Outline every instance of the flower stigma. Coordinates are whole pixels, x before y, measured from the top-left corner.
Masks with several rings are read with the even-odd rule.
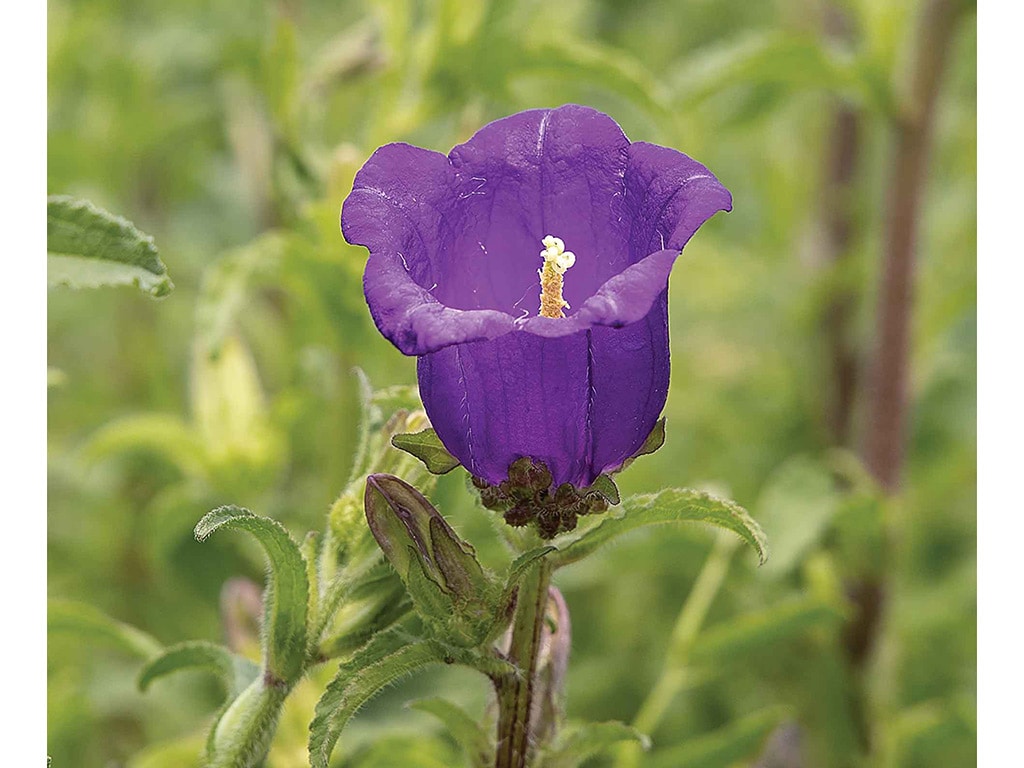
[[[540,315],[544,317],[557,318],[565,318],[563,309],[571,308],[562,295],[564,273],[574,265],[576,257],[574,253],[566,250],[562,239],[548,234],[541,242],[546,248],[539,254],[544,261],[543,267],[538,272],[541,284],[540,305]]]

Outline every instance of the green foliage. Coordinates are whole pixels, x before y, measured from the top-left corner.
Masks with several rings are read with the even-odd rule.
[[[195,527],[195,537],[201,542],[219,529],[236,529],[248,532],[258,541],[266,554],[270,566],[264,604],[264,666],[266,673],[281,683],[293,683],[301,673],[305,659],[309,584],[307,580],[306,564],[297,545],[283,526],[271,519],[257,516],[248,510],[232,506],[226,506],[210,511]]]
[[[831,3],[836,19],[796,2],[721,4],[581,0],[569,3],[451,0],[232,4],[50,0],[48,7],[48,187],[66,197],[49,223],[50,281],[79,285],[134,284],[153,295],[171,283],[146,234],[77,198],[123,213],[173,255],[174,301],[142,302],[131,292],[51,291],[48,297],[48,516],[49,594],[48,749],[55,765],[199,766],[204,728],[223,695],[209,679],[168,676],[141,698],[133,683],[143,665],[186,637],[227,638],[231,658],[257,653],[259,608],[250,606],[241,647],[227,630],[233,618],[216,596],[227,580],[262,578],[261,553],[219,536],[198,547],[190,533],[198,513],[232,500],[300,532],[330,524],[300,547],[307,589],[303,674],[289,692],[253,681],[209,740],[219,760],[264,760],[267,768],[304,767],[313,709],[337,664],[351,664],[372,637],[387,629],[413,644],[425,632],[399,575],[384,561],[364,519],[365,476],[392,473],[427,494],[493,581],[495,603],[506,606],[539,556],[573,560],[556,578],[573,620],[568,706],[569,722],[633,721],[669,667],[673,693],[645,754],[626,740],[639,765],[760,764],[769,759],[766,735],[782,715],[800,735],[802,764],[832,768],[873,763],[911,768],[971,763],[975,744],[975,666],[976,38],[970,17],[959,28],[938,102],[915,271],[910,430],[903,488],[898,498],[883,499],[853,455],[832,450],[861,445],[865,391],[855,375],[848,435],[833,430],[837,353],[844,345],[860,370],[870,362],[894,118],[908,113],[903,89],[919,6],[912,3]],[[455,474],[436,477],[390,441],[429,428],[416,395],[414,367],[376,334],[360,290],[365,251],[346,245],[338,232],[339,207],[360,164],[383,142],[405,141],[445,152],[491,118],[571,100],[613,114],[631,138],[675,146],[713,169],[734,193],[735,210],[701,228],[674,271],[669,292],[672,362],[666,418],[651,437],[662,448],[614,475],[624,505],[510,564],[506,541]],[[454,765],[467,756],[417,709],[395,716],[407,698],[441,697],[434,710],[484,712],[491,694],[488,684],[440,663],[429,673],[383,693],[348,723],[334,762],[357,768]],[[762,569],[711,544],[703,526],[660,526],[654,535],[618,536],[640,519],[689,519],[688,503],[641,506],[668,486],[697,486],[742,501],[771,539],[772,557]],[[848,633],[873,580],[886,586],[874,650],[853,664]],[[829,191],[844,107],[857,127],[847,186]],[[496,677],[516,671],[473,647],[447,646],[439,655]],[[439,611],[453,600],[421,566],[411,576]],[[610,725],[560,754],[568,761],[626,727]],[[836,222],[849,234],[838,252],[830,246]]]
[[[755,549],[762,565],[768,558],[766,537],[760,527],[743,508],[733,502],[718,498],[706,492],[686,489],[669,489],[658,493],[627,498],[623,504],[623,512],[615,517],[606,517],[600,524],[586,532],[560,551],[553,559],[557,566],[568,565],[585,557],[615,537],[644,526],[681,522],[699,521],[729,530],[737,534]]]
[[[327,687],[316,708],[316,715],[310,726],[309,754],[312,768],[327,768],[331,753],[349,719],[371,698],[383,688],[425,666],[443,660],[435,647],[423,642],[409,642],[396,633],[383,633],[376,636],[366,647],[340,666],[336,675]]]
[[[492,737],[477,720],[456,704],[441,698],[429,698],[412,702],[409,706],[413,709],[431,714],[443,723],[449,733],[462,750],[474,768],[487,768],[493,761]]]
[[[754,713],[716,731],[685,742],[679,746],[661,752],[649,762],[652,768],[728,768],[738,762],[755,758],[769,735],[784,719],[786,711],[777,707]]]
[[[558,735],[554,744],[541,755],[540,762],[541,768],[577,768],[588,760],[606,753],[624,742],[634,742],[645,750],[650,749],[650,739],[632,727],[619,722],[603,722],[599,723],[571,724]]]
[[[152,237],[144,234],[128,221],[99,208],[86,201],[64,196],[50,196],[47,201],[48,284],[78,288],[89,288],[118,285],[134,285],[155,298],[166,296],[174,287],[160,258]]]
[[[230,700],[235,698],[256,679],[260,672],[259,667],[247,658],[234,654],[222,646],[203,641],[189,641],[166,648],[159,656],[148,661],[140,671],[137,683],[140,690],[145,692],[154,680],[177,671],[185,669],[201,669],[214,673],[223,684]]]
[[[148,659],[162,652],[162,646],[157,640],[141,630],[114,619],[92,606],[72,601],[51,599],[48,604],[47,615],[47,630],[49,634],[62,633],[69,633],[78,638],[112,647],[142,659]]]

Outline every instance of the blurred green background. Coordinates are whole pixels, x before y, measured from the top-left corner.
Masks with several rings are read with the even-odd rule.
[[[668,485],[707,486],[746,505],[768,533],[773,559],[759,570],[751,553],[737,550],[687,656],[685,682],[654,731],[649,766],[973,766],[975,746],[976,39],[972,12],[954,28],[934,118],[933,148],[924,189],[911,331],[909,432],[902,490],[883,494],[856,459],[865,435],[865,378],[874,346],[876,298],[896,121],[922,3],[875,0],[723,2],[708,0],[423,1],[49,0],[49,193],[77,195],[126,216],[155,238],[177,290],[156,302],[129,288],[49,293],[49,595],[86,603],[167,643],[193,638],[224,639],[222,586],[235,576],[261,581],[260,554],[229,538],[196,544],[192,526],[208,508],[231,502],[279,519],[297,536],[321,525],[353,458],[359,366],[377,387],[415,383],[415,365],[375,333],[359,285],[366,252],[343,242],[337,216],[355,171],[378,145],[399,139],[445,152],[490,120],[527,108],[577,101],[610,113],[631,138],[674,146],[707,164],[734,194],[734,211],[711,220],[688,246],[670,282],[673,366],[666,447],[620,476],[624,492],[652,491]],[[574,620],[567,712],[573,719],[631,721],[660,673],[676,618],[715,541],[711,532],[696,526],[643,531],[558,576]],[[221,693],[201,674],[162,681],[144,696],[134,686],[139,660],[97,638],[52,631],[49,642],[49,750],[56,766],[192,766]],[[334,756],[338,766],[456,765],[452,746],[433,721],[402,703],[439,692],[480,713],[488,687],[470,672],[442,670],[390,690],[361,714]],[[433,500],[487,560],[503,557],[490,520],[455,474],[442,478]],[[267,765],[304,766],[306,711],[318,694],[312,684],[286,716]]]

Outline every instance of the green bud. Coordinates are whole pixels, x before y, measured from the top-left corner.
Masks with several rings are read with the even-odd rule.
[[[375,474],[366,478],[365,511],[370,530],[389,562],[403,580],[419,612],[434,623],[443,625],[445,632],[469,644],[481,642],[491,625],[500,589],[480,565],[471,546],[462,540],[426,498],[410,485],[391,475]]]
[[[218,721],[209,739],[207,747],[209,768],[249,768],[260,764],[268,752],[289,687],[275,684],[268,685],[262,677],[258,677],[230,704]]]

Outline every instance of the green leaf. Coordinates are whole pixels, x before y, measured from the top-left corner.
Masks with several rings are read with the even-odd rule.
[[[146,664],[139,673],[137,684],[140,690],[145,692],[154,680],[176,671],[184,669],[205,669],[217,676],[224,685],[230,699],[234,699],[259,676],[259,667],[249,659],[233,653],[225,647],[205,641],[188,641],[170,647]]]
[[[442,661],[437,649],[432,645],[422,642],[410,643],[398,633],[390,632],[376,636],[373,641],[340,666],[339,670],[316,705],[315,716],[310,726],[309,753],[312,768],[327,768],[332,751],[349,719],[368,701],[383,688],[425,666]]]
[[[548,76],[617,94],[644,110],[650,117],[663,121],[672,119],[667,97],[659,81],[652,77],[640,62],[622,50],[585,41],[578,37],[564,36],[555,43],[546,39],[535,41],[533,45],[525,46],[514,40],[500,41],[500,45],[509,47],[516,52],[507,63],[506,70],[509,77],[528,75]]]
[[[676,85],[676,108],[692,108],[707,98],[732,87],[765,84],[779,84],[795,88],[821,89],[852,99],[861,104],[868,102],[876,103],[879,97],[860,73],[854,57],[826,46],[815,36],[756,32],[699,49],[679,66],[671,79]]]
[[[613,747],[624,742],[636,742],[645,752],[650,746],[650,739],[631,726],[615,721],[607,722],[578,724],[568,727],[559,734],[551,748],[546,752],[541,762],[541,768],[576,768],[588,760],[607,752]]]
[[[422,462],[431,473],[441,475],[451,471],[460,465],[459,460],[450,454],[441,442],[434,429],[429,428],[417,433],[395,435],[391,441],[393,446],[414,456]]]
[[[71,633],[77,636],[113,647],[143,659],[149,659],[163,650],[162,644],[150,635],[134,627],[114,619],[93,606],[72,601],[53,599],[48,602],[47,633]]]
[[[439,698],[431,698],[412,702],[408,707],[433,715],[443,723],[456,742],[470,759],[471,765],[482,768],[490,765],[493,759],[493,749],[490,736],[478,722],[459,706],[447,700]]]
[[[762,565],[768,558],[766,538],[760,527],[743,508],[734,502],[716,497],[706,492],[692,489],[667,489],[656,494],[637,495],[626,499],[622,506],[623,511],[619,516],[606,518],[596,527],[591,529],[553,556],[554,566],[559,567],[575,562],[588,555],[614,537],[644,526],[682,522],[703,522],[735,532],[756,550]]]
[[[771,732],[787,717],[787,709],[780,707],[771,707],[742,718],[725,727],[703,736],[687,738],[682,745],[654,752],[645,764],[653,768],[726,768],[754,758]]]
[[[48,283],[52,286],[60,285],[75,288],[87,288],[118,285],[135,285],[141,290],[157,298],[169,294],[174,287],[151,237],[140,232],[133,224],[86,201],[64,196],[50,196],[47,201]]]
[[[194,430],[178,416],[158,413],[143,413],[121,417],[104,425],[91,435],[81,449],[82,458],[87,462],[97,462],[112,456],[133,452],[146,452],[158,455],[177,467],[185,477],[204,478],[207,473],[205,449]]]
[[[270,562],[270,570],[264,600],[264,668],[277,680],[292,683],[301,675],[305,660],[308,600],[309,589],[305,562],[298,546],[281,524],[269,518],[254,515],[251,511],[233,506],[226,506],[211,511],[196,525],[195,536],[201,542],[219,528],[240,529],[252,534],[262,546]]]
[[[835,486],[831,472],[821,462],[802,456],[787,460],[769,479],[755,507],[759,522],[772,532],[772,560],[765,567],[766,575],[781,576],[786,574],[799,564],[802,557],[825,533],[840,507],[840,495]]]
[[[816,597],[808,597],[782,603],[760,612],[744,614],[735,619],[709,628],[698,637],[690,651],[690,663],[697,664],[718,665],[744,653],[761,649],[774,642],[801,634],[811,627],[841,621],[844,616],[843,610]]]

